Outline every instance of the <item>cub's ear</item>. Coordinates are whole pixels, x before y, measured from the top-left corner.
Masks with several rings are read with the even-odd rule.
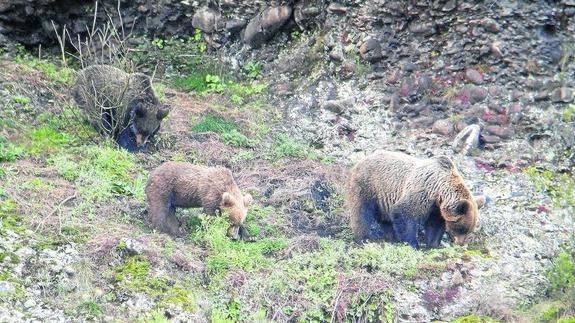
[[[227,192],[224,192],[222,195],[222,203],[221,203],[223,207],[232,207],[234,204],[233,198],[231,194]]]
[[[145,116],[146,115],[146,111],[143,106],[141,102],[136,102],[134,105],[134,112],[137,117],[141,118]]]
[[[471,206],[468,200],[461,200],[460,201],[459,200],[454,208],[454,214],[458,216],[461,216],[466,215]]]
[[[253,201],[253,200],[252,196],[248,193],[247,193],[243,195],[244,205],[246,206],[250,206]]]
[[[165,118],[169,113],[169,108],[166,106],[162,106],[157,112],[156,116],[158,120],[161,120]]]

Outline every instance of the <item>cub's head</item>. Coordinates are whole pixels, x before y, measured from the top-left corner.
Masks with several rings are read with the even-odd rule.
[[[169,113],[169,109],[167,106],[154,102],[156,100],[136,100],[132,102],[130,109],[132,121],[131,126],[131,130],[134,135],[137,147],[143,147],[159,130],[161,122]]]
[[[222,199],[220,209],[228,214],[229,218],[230,225],[234,227],[238,227],[242,225],[246,217],[248,210],[248,208],[252,201],[252,196],[249,194],[233,193],[227,192],[222,193]]]
[[[478,218],[478,209],[477,204],[474,199],[462,199],[451,205],[441,206],[440,208],[442,216],[446,222],[446,231],[455,244],[462,245],[464,244],[467,238],[468,234],[472,232],[476,225]]]

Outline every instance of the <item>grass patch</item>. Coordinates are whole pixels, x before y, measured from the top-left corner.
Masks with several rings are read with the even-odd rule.
[[[88,300],[84,301],[78,305],[78,311],[83,315],[89,318],[96,318],[101,316],[105,313],[104,312],[103,308],[96,302],[91,300]]]
[[[23,156],[25,151],[24,148],[9,141],[5,137],[0,136],[0,162],[12,162]]]
[[[32,57],[32,56],[26,54],[24,55],[19,55],[15,58],[15,62],[29,71],[39,71],[43,73],[51,82],[62,85],[71,85],[74,80],[75,71],[73,69],[65,67],[59,67],[53,63],[49,61]]]
[[[271,148],[267,155],[267,159],[273,162],[276,162],[283,158],[289,157],[294,158],[306,158],[316,160],[319,158],[318,154],[314,152],[312,148],[302,143],[301,143],[285,134],[279,134],[274,137],[274,140]]]
[[[154,275],[151,271],[151,265],[143,256],[133,256],[127,258],[124,263],[118,266],[113,269],[113,279],[120,289],[135,292],[141,292],[146,294],[154,299],[159,307],[163,307],[171,305],[177,305],[187,311],[193,312],[195,308],[195,300],[192,295],[190,290],[185,288],[178,283],[174,284],[166,277],[159,275]]]
[[[566,173],[560,174],[547,170],[540,170],[532,166],[524,170],[524,173],[533,181],[536,190],[548,194],[551,198],[555,207],[575,211],[575,180],[571,175]]]
[[[200,73],[195,73],[189,74],[183,77],[178,77],[172,80],[172,85],[177,89],[188,92],[193,92],[204,93],[208,90],[208,86],[205,80],[207,73],[203,73],[199,72]]]
[[[287,242],[283,239],[264,239],[254,242],[232,241],[226,236],[229,225],[227,219],[220,217],[202,217],[201,224],[190,236],[191,240],[199,244],[203,245],[209,250],[209,254],[205,260],[206,269],[210,277],[216,282],[225,277],[229,270],[234,269],[241,269],[247,271],[253,271],[262,268],[269,267],[273,261],[266,256],[287,246]]]
[[[20,233],[25,230],[21,216],[17,214],[17,204],[13,200],[6,198],[0,196],[0,236],[5,236],[9,230],[10,231]]]
[[[220,117],[211,115],[207,115],[201,119],[192,127],[192,131],[197,133],[212,132],[218,134],[223,142],[233,147],[239,147],[250,148],[255,146],[255,142],[238,131],[235,124]]]
[[[63,148],[67,147],[74,141],[73,137],[65,133],[60,132],[49,126],[42,126],[37,129],[31,131],[28,136],[30,140],[30,142],[26,148],[29,154],[35,156],[46,155],[60,150]]]
[[[147,177],[145,172],[136,163],[135,156],[126,151],[115,149],[109,145],[104,147],[94,146],[88,146],[79,151],[71,151],[67,153],[53,156],[47,162],[55,167],[59,175],[66,179],[75,183],[78,190],[81,195],[88,200],[94,202],[100,202],[115,196],[133,196],[142,201],[145,199],[145,188]]]
[[[473,315],[467,315],[469,316],[464,316],[456,319],[452,322],[454,323],[496,323],[497,321],[489,317]]]
[[[548,292],[552,295],[559,295],[564,294],[575,287],[575,265],[574,260],[572,255],[566,252],[561,252],[556,258],[551,269],[547,274],[548,279],[550,284]]]

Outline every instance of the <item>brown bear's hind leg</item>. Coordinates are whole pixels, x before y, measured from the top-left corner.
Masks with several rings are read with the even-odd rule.
[[[351,226],[357,240],[361,241],[366,240],[378,240],[387,237],[388,233],[386,229],[378,219],[379,211],[375,200],[365,200],[359,201],[351,205]]]
[[[153,227],[165,233],[175,236],[183,236],[184,232],[179,221],[176,217],[175,212],[175,207],[172,202],[170,198],[164,200],[158,201],[153,201],[156,203],[150,203],[150,211],[148,212],[149,220]]]

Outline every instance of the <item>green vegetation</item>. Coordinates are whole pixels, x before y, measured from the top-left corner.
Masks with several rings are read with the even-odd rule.
[[[27,151],[32,155],[37,156],[49,154],[57,151],[70,145],[74,141],[73,137],[48,126],[42,126],[39,128],[31,131],[29,134],[30,143],[27,147]]]
[[[161,103],[166,103],[167,99],[166,94],[166,89],[167,87],[163,83],[155,82],[152,85],[152,87],[156,96],[160,102]]]
[[[126,196],[133,196],[140,200],[144,200],[144,192],[145,182],[147,178],[146,174],[136,165],[134,156],[126,151],[113,148],[112,145],[102,147],[96,146],[90,146],[86,147],[81,151],[71,151],[51,157],[48,161],[49,164],[54,165],[59,175],[68,180],[75,182],[78,190],[81,195],[88,200],[96,202],[103,201],[112,197],[121,195]],[[132,175],[138,171],[138,175]]]
[[[54,63],[46,60],[35,58],[28,54],[21,54],[15,58],[15,62],[27,70],[27,72],[39,71],[45,75],[48,80],[55,84],[60,85],[71,85],[74,79],[74,70],[70,68],[56,66]]]
[[[553,266],[549,272],[547,276],[550,284],[549,288],[549,292],[553,295],[562,294],[567,292],[575,287],[575,265],[574,261],[573,256],[566,252],[561,252],[557,257],[554,262]]]
[[[235,124],[220,117],[211,115],[207,115],[201,119],[192,127],[192,131],[198,133],[212,132],[218,134],[222,140],[227,144],[234,147],[245,147],[247,148],[254,147],[256,143],[238,131]]]
[[[8,198],[0,196],[0,236],[5,236],[8,231],[21,232],[25,230],[22,220],[21,216],[17,212],[17,204],[12,200]]]
[[[524,171],[534,183],[536,190],[547,193],[551,198],[555,207],[570,210],[575,210],[575,179],[568,173],[559,174],[549,170],[540,170],[535,167],[529,167]]]
[[[538,322],[572,322],[574,318],[565,316],[572,314],[572,309],[575,308],[575,259],[573,253],[565,251],[558,254],[554,260],[552,266],[546,274],[549,284],[547,291],[547,296],[541,303],[534,305],[531,311]]]
[[[312,148],[301,143],[290,137],[286,134],[277,134],[274,138],[272,146],[268,154],[267,158],[272,161],[277,161],[281,159],[286,157],[301,158],[318,159],[319,156],[312,150]]]
[[[152,272],[150,263],[142,256],[130,256],[123,263],[113,269],[113,280],[118,286],[122,290],[129,292],[141,292],[153,298],[160,308],[171,305],[176,305],[187,311],[193,312],[195,308],[195,300],[191,293],[190,289],[183,286],[179,283],[172,283],[169,278],[161,275],[157,275]]]
[[[262,64],[258,62],[250,62],[245,65],[243,69],[245,74],[250,78],[252,79],[256,79],[261,75],[262,69]]]
[[[460,317],[453,321],[453,323],[493,323],[497,322],[497,321],[491,318],[483,316],[471,315],[467,315],[469,316]]]
[[[569,122],[574,121],[575,113],[575,104],[571,104],[565,108],[562,114],[562,121],[565,122]]]
[[[209,253],[205,260],[206,269],[209,274],[214,280],[218,281],[225,277],[229,270],[239,268],[246,271],[253,271],[258,269],[267,267],[271,264],[271,260],[265,256],[288,246],[284,239],[279,238],[275,239],[265,239],[255,242],[232,241],[227,236],[227,231],[229,224],[224,217],[204,217],[196,231],[192,233],[190,239],[196,243],[204,246],[208,249]]]
[[[10,142],[4,137],[0,136],[0,162],[12,162],[24,155],[24,148],[20,146]]]
[[[102,307],[96,302],[91,300],[86,300],[88,301],[83,301],[78,307],[79,312],[89,318],[95,318],[101,316],[104,312]]]

